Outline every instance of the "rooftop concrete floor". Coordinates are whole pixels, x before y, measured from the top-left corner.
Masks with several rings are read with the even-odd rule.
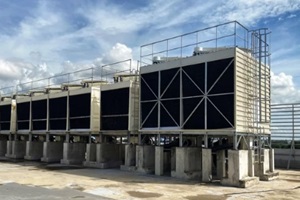
[[[47,165],[35,162],[22,162],[16,163],[4,162],[0,162],[0,199],[84,199],[105,199],[109,198],[114,199],[158,199],[213,200],[232,200],[249,199],[253,200],[266,199],[299,199],[300,193],[300,171],[284,170],[279,170],[280,176],[278,180],[267,182],[260,182],[259,184],[247,189],[220,186],[219,183],[212,183],[206,184],[193,181],[186,181],[168,177],[160,177],[152,175],[142,175],[137,173],[121,171],[117,169],[91,169],[75,167],[67,167],[59,165]]]

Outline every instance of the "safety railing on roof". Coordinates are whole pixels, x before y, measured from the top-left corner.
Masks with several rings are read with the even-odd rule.
[[[250,47],[249,36],[249,30],[237,21],[233,21],[191,32],[177,36],[158,41],[141,46],[140,51],[140,56],[141,66],[151,65],[154,62],[167,61],[181,58],[191,56],[196,53],[201,53],[207,51],[216,51],[225,48],[235,47],[246,48],[248,49]]]
[[[33,90],[43,90],[46,88],[56,87],[60,87],[64,84],[82,84],[83,81],[92,81],[90,82],[105,81],[109,83],[114,82],[113,78],[116,73],[134,73],[138,69],[133,69],[132,64],[132,60],[130,59],[94,67],[92,67],[71,72],[67,73],[62,73],[49,77],[18,84],[14,86],[0,88],[0,93],[1,97],[7,96],[11,96],[14,94],[23,94]]]

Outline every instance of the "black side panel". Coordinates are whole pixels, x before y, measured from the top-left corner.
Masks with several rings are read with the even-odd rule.
[[[30,116],[30,102],[25,102],[27,103],[18,103],[17,106],[17,118],[18,122],[20,120],[29,120]]]
[[[61,120],[51,120],[50,118],[50,130],[66,130],[66,121],[65,119]]]
[[[11,105],[2,105],[0,108],[0,113],[1,121],[10,121],[11,119]]]
[[[178,98],[180,95],[180,77],[179,68],[173,68],[175,69],[165,70],[161,71],[161,89],[160,87],[162,97],[160,98]]]
[[[89,93],[85,94],[70,96],[69,99],[69,104],[70,110],[69,108],[70,113],[70,117],[86,116],[90,116],[91,97],[91,94]]]
[[[50,130],[66,130],[66,126],[67,104],[67,97],[61,97],[57,98],[49,99],[49,104],[50,126]]]
[[[33,121],[32,128],[34,130],[46,130],[46,120],[42,120],[44,121]]]
[[[190,98],[188,99],[184,99],[183,102],[183,106],[184,120],[185,124],[184,125],[184,129],[204,129],[205,127],[205,120],[204,115],[205,117],[204,104],[205,106],[204,101],[202,98]],[[200,104],[201,99],[202,101]],[[193,109],[197,108],[196,109],[196,110]]]
[[[11,110],[11,105],[3,105],[1,106],[0,107],[0,126],[1,130],[10,130]]]
[[[47,114],[47,99],[43,100],[32,101],[32,121],[33,119],[32,126],[32,130],[46,130]]]
[[[160,111],[161,109],[161,115],[160,126],[163,127],[172,127],[176,126],[177,127],[180,123],[180,101],[179,99],[177,100],[165,100],[161,102],[161,106]]]
[[[49,99],[49,111],[50,119],[53,118],[66,118],[67,106],[67,97],[59,97],[61,98],[57,98]]]
[[[128,130],[128,125],[129,103],[129,87],[125,88],[118,89],[105,91],[101,91],[101,114],[102,130]],[[123,116],[118,116],[118,115],[122,115]]]
[[[44,100],[32,101],[32,119],[46,119],[47,117],[47,101],[46,99]]]
[[[104,91],[101,92],[101,115],[113,115],[124,114],[128,114],[129,110],[129,88],[124,88],[120,89]]]
[[[154,73],[141,74],[141,101],[150,100],[155,100],[158,95],[158,72],[152,72]],[[149,88],[150,86],[151,90]]]
[[[71,119],[70,122],[70,129],[89,129],[90,127],[90,117],[86,118]]]
[[[158,107],[156,103],[157,102],[144,102],[146,103],[141,103],[141,110],[142,122],[144,123],[142,127],[158,127]],[[149,112],[151,114],[148,116]],[[152,113],[151,111],[152,109]]]
[[[221,96],[213,97],[209,97],[210,101],[208,101],[207,106],[208,117],[207,124],[207,128],[209,129],[228,128],[232,128],[231,124],[234,125],[234,95],[223,95]]]
[[[30,102],[26,102],[24,103],[18,103],[17,106],[17,124],[18,130],[28,130],[29,128],[30,109]]]
[[[233,92],[234,90],[234,62],[230,62],[234,59],[233,58],[229,58],[229,59],[218,60],[216,61],[208,62],[207,73],[207,89],[210,90],[209,94],[213,94],[224,93]],[[216,82],[214,86],[212,85]]]
[[[183,95],[184,97],[202,95],[205,91],[205,63],[201,63],[201,64],[192,65],[183,67],[182,79],[183,83]]]
[[[122,116],[120,117],[103,117],[102,120],[102,129],[105,130],[128,130],[128,116]]]

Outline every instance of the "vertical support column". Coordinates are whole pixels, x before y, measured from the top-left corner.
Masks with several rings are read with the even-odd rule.
[[[179,147],[182,147],[183,145],[183,137],[182,139],[183,135],[182,137],[182,132],[180,132],[179,135]]]
[[[202,147],[202,143],[203,137],[201,136],[197,136],[196,141],[196,146],[198,147]]]
[[[162,176],[164,173],[164,148],[161,146],[156,146],[155,149],[155,175]]]
[[[272,172],[274,172],[275,168],[274,161],[274,149],[270,149],[269,152],[269,157],[270,167],[269,171]]]
[[[212,177],[212,154],[211,149],[202,149],[202,180],[203,182],[207,182],[211,181]]]
[[[70,142],[70,133],[66,133],[65,142],[68,143]]]
[[[255,175],[255,170],[254,155],[254,150],[250,149],[248,151],[248,176],[250,177],[254,177]]]
[[[220,180],[224,177],[226,176],[225,161],[225,150],[221,150],[217,152],[217,176],[219,180],[220,178]]]

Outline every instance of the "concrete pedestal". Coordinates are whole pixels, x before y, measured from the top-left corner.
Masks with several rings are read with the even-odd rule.
[[[226,163],[225,158],[225,150],[221,150],[217,152],[217,179],[221,180],[222,178],[226,177],[226,173],[225,164]]]
[[[154,173],[155,169],[155,146],[149,145],[139,145],[137,146],[136,147],[136,159],[137,171],[143,173]]]
[[[124,165],[121,165],[121,170],[130,171],[135,171],[136,169],[136,145],[130,144],[129,145],[125,145],[125,160]]]
[[[36,142],[31,141],[27,141],[26,144],[26,154],[24,158],[26,160],[41,160],[41,159],[43,155],[43,142],[35,141]]]
[[[63,159],[61,159],[61,164],[73,165],[82,164],[85,160],[86,147],[86,143],[69,143],[65,142],[63,145]]]
[[[96,162],[96,144],[87,144],[86,146],[85,161],[83,163],[84,166],[90,166],[88,165],[92,162]]]
[[[4,157],[7,151],[7,140],[0,140],[0,157]]]
[[[8,158],[15,159],[24,159],[24,157],[26,153],[26,141],[7,141],[7,153],[4,155]]]
[[[125,145],[119,144],[110,144],[102,143],[96,145],[96,160],[94,161],[84,162],[85,166],[99,168],[103,169],[104,168],[115,168],[120,167],[123,163],[123,162],[125,155]]]
[[[248,167],[249,161],[248,157],[249,153],[248,150],[228,150],[228,177],[225,178],[221,180],[221,184],[223,185],[240,187],[245,188],[253,185],[258,183],[259,180],[258,177],[249,177],[249,172]]]
[[[44,142],[43,145],[43,158],[42,156],[41,161],[48,163],[53,163],[60,162],[60,161],[63,157],[63,144],[65,143],[59,142]]]
[[[162,176],[164,173],[164,148],[161,146],[156,146],[155,149],[155,175]]]
[[[263,155],[264,153],[264,160],[262,164],[261,162],[260,169],[260,180],[264,181],[268,181],[273,180],[278,178],[279,174],[278,172],[274,172],[274,150],[272,149],[264,149]]]
[[[201,179],[202,173],[201,174],[202,165],[202,149],[197,147],[176,147],[176,167],[175,171],[171,171],[171,176],[173,177],[187,179],[194,179],[198,180]]]
[[[212,179],[212,154],[211,149],[202,149],[202,181],[205,182],[210,182]]]

